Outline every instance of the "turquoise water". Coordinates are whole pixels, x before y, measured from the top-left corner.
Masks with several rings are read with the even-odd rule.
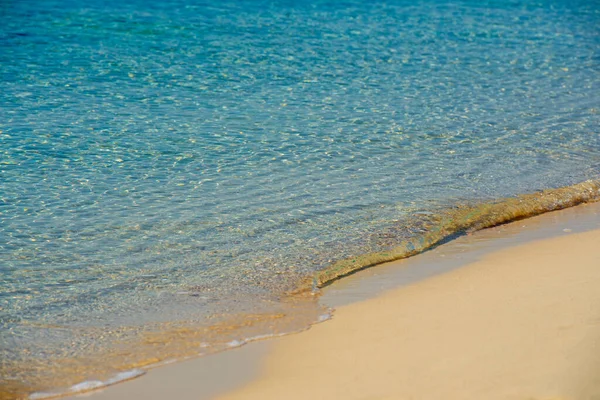
[[[173,321],[206,321],[209,317],[276,310],[282,292],[338,260],[391,247],[419,231],[404,225],[416,215],[428,215],[459,205],[574,184],[600,176],[600,3],[596,1],[250,1],[49,1],[0,2],[0,359],[24,363],[76,355],[80,349],[93,347],[99,337],[122,327]]]

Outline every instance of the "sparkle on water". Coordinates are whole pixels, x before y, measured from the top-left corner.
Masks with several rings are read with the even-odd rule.
[[[355,1],[223,1],[208,3],[193,0],[23,1],[0,3],[0,358],[6,380],[34,382],[40,379],[8,371],[12,362],[31,363],[57,356],[75,358],[111,343],[100,340],[118,329],[181,321],[205,323],[219,316],[277,312],[281,294],[338,261],[391,248],[425,228],[406,224],[417,216],[436,215],[452,207],[574,184],[599,177],[600,167],[600,4],[595,1]]]

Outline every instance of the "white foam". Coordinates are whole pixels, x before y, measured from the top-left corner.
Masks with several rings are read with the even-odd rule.
[[[132,369],[134,370],[124,371],[119,373],[105,381],[93,380],[81,382],[72,386],[64,392],[36,392],[29,395],[29,399],[34,400],[46,399],[55,397],[75,394],[88,391],[95,390],[138,377],[145,374],[145,371],[138,369]]]
[[[331,313],[327,313],[325,314],[319,315],[318,320],[318,322],[323,322],[331,319],[332,318],[332,314]]]
[[[80,392],[92,390],[97,389],[105,385],[105,383],[101,381],[93,380],[95,381],[85,381],[78,384],[76,384],[70,387],[68,391],[71,392]]]
[[[246,344],[246,341],[244,340],[233,340],[227,343],[227,345],[228,347],[233,348],[242,346],[242,345]]]
[[[256,341],[258,341],[282,336],[285,334],[265,334],[263,335],[259,335],[248,338],[247,341],[251,342]]]

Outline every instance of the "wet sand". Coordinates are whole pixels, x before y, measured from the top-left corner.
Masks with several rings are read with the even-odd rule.
[[[580,208],[584,212],[572,217],[577,210],[566,210],[476,233],[409,260],[380,267],[341,281],[329,288],[323,300],[333,302],[337,308],[333,319],[301,333],[250,345],[223,354],[176,364],[152,371],[146,376],[90,396],[95,399],[153,398],[204,399],[442,399],[600,399],[600,229],[577,233],[577,227],[588,223],[585,229],[598,228],[598,204]],[[403,281],[402,272],[421,270],[427,265],[461,263],[467,261],[467,265],[447,271],[434,267],[428,276]],[[370,291],[379,287],[386,291],[377,297],[339,306],[349,302],[342,292],[352,301],[362,296],[364,282],[371,282]],[[502,242],[508,247],[489,252],[483,244]],[[555,237],[539,239],[549,220],[553,228],[546,234]],[[405,285],[390,290],[384,282],[397,280],[392,286]],[[517,242],[534,238],[531,242],[515,246]],[[568,225],[575,218],[580,218],[580,224]],[[522,230],[529,231],[523,240]]]

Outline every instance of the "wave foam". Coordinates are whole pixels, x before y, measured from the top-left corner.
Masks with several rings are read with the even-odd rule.
[[[104,381],[96,380],[85,381],[72,386],[64,392],[36,392],[29,395],[29,399],[34,400],[46,399],[75,394],[99,389],[125,381],[133,379],[145,374],[145,371],[138,369],[126,371],[121,372],[110,378]]]

